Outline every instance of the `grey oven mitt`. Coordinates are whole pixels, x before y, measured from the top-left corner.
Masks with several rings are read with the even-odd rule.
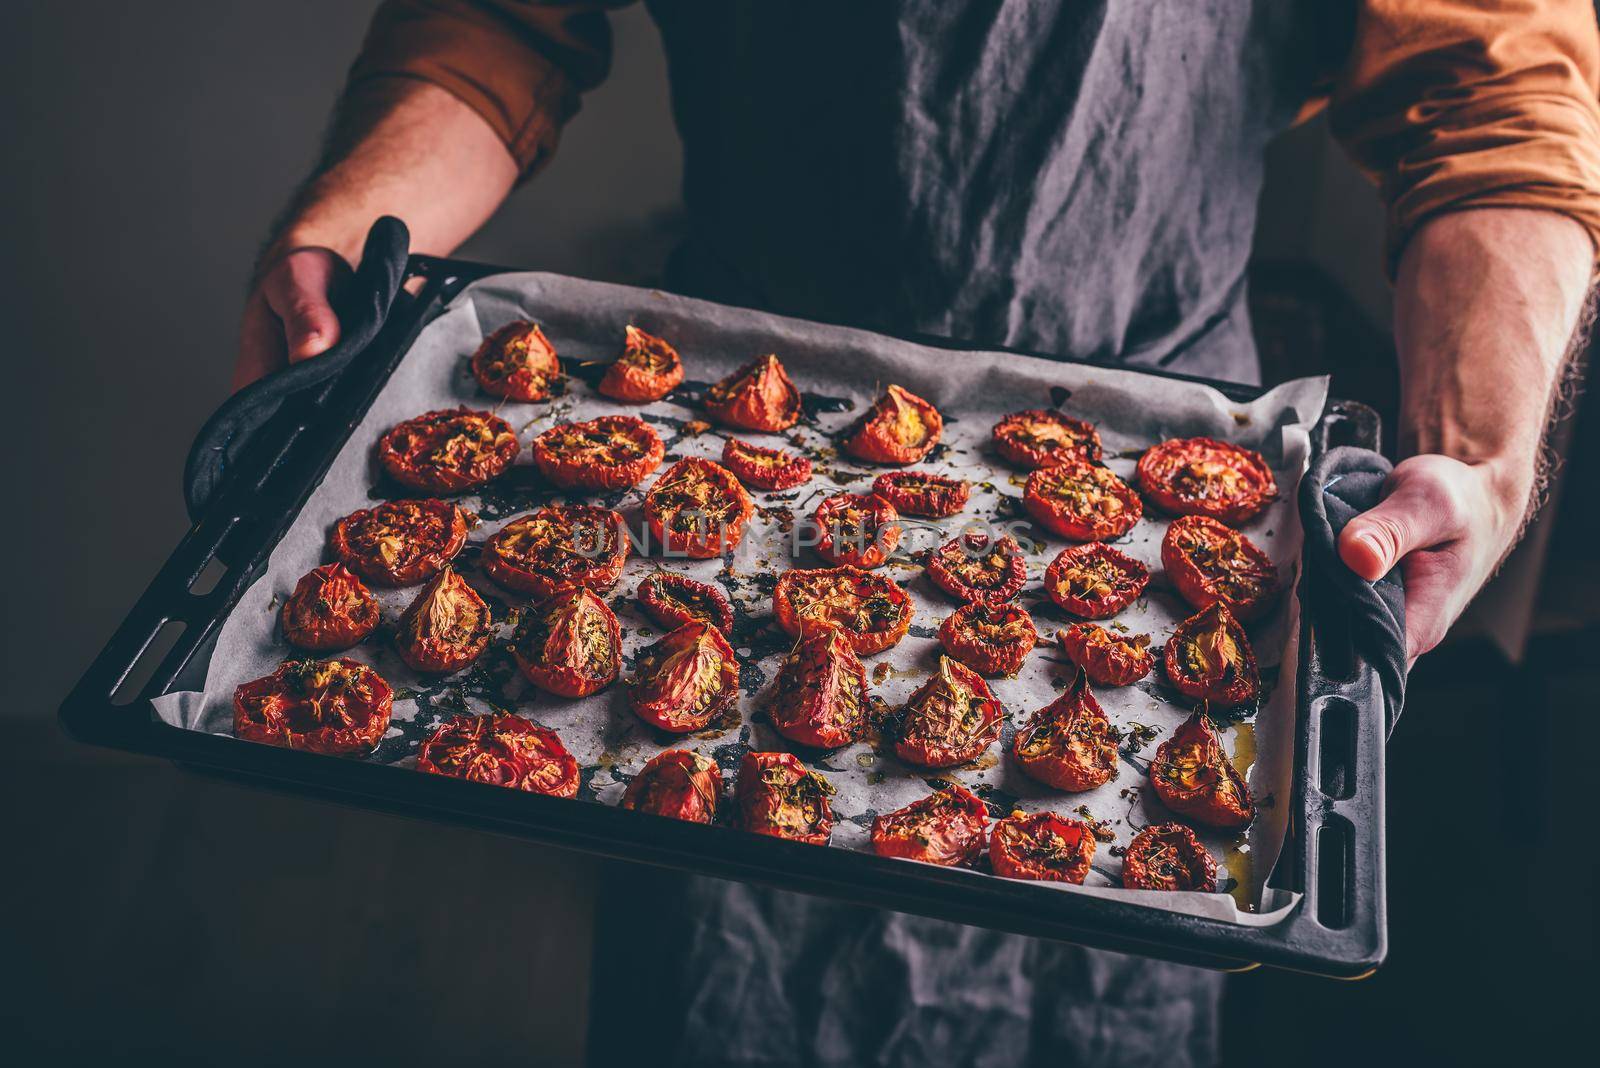
[[[196,520],[215,496],[255,431],[268,421],[288,396],[317,385],[340,373],[377,336],[402,285],[408,254],[409,234],[405,224],[395,217],[380,217],[368,232],[359,266],[334,304],[341,326],[340,343],[319,357],[293,364],[248,386],[233,395],[207,420],[193,443],[185,466],[184,485],[186,507],[191,520]]]
[[[1354,516],[1378,504],[1392,464],[1372,450],[1345,446],[1330,449],[1317,458],[1300,484],[1299,507],[1305,535],[1306,583],[1311,584],[1313,612],[1344,615],[1356,656],[1375,666],[1381,682],[1387,710],[1387,726],[1391,732],[1403,705],[1407,673],[1404,587],[1398,568],[1370,584],[1345,567],[1336,550],[1338,535]]]

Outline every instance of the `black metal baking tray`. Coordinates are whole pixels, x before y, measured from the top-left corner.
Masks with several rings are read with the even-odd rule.
[[[1384,858],[1384,704],[1376,670],[1361,658],[1312,567],[1302,568],[1294,779],[1287,841],[1268,885],[1304,895],[1288,917],[1263,927],[1238,924],[997,878],[978,880],[936,867],[661,819],[600,804],[583,804],[358,761],[266,746],[166,725],[155,716],[150,699],[175,689],[186,668],[202,663],[223,620],[265,566],[268,557],[429,317],[465,285],[504,268],[414,255],[406,269],[422,288],[396,303],[378,336],[339,376],[290,399],[256,435],[207,510],[195,523],[61,706],[60,719],[70,734],[88,743],[165,757],[197,770],[370,808],[468,825],[564,848],[759,883],[965,923],[1208,967],[1236,970],[1263,964],[1341,978],[1359,978],[1378,968],[1386,952]],[[1378,417],[1363,405],[1332,402],[1317,425],[1313,446],[1377,445]],[[1261,391],[1234,383],[1209,382],[1234,400],[1250,400]],[[907,339],[952,348],[976,348],[951,339],[918,336]]]

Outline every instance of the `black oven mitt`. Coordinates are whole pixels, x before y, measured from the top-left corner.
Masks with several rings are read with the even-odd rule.
[[[204,424],[191,447],[184,473],[185,503],[192,522],[199,517],[228,476],[230,468],[247,446],[252,434],[275,414],[286,397],[324,382],[343,370],[377,336],[395,299],[400,292],[408,256],[409,234],[405,224],[395,217],[380,217],[368,233],[359,265],[334,302],[341,329],[339,343],[320,356],[291,365],[249,385],[229,398]]]
[[[1345,616],[1356,655],[1374,666],[1382,684],[1386,704],[1388,728],[1391,732],[1402,708],[1407,674],[1404,588],[1398,567],[1374,583],[1366,582],[1344,565],[1336,550],[1338,535],[1353,517],[1377,504],[1392,466],[1387,459],[1372,450],[1345,446],[1330,449],[1315,460],[1300,485],[1299,506],[1306,542],[1305,558],[1313,612]]]

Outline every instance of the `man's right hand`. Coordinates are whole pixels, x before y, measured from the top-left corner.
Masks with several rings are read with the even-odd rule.
[[[338,342],[341,328],[332,305],[332,297],[353,273],[346,261],[333,251],[320,247],[300,247],[276,256],[261,273],[245,305],[233,385],[235,391],[289,364],[323,354]]]

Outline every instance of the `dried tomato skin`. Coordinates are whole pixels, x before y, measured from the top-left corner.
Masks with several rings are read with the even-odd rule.
[[[942,435],[943,417],[932,404],[897,385],[890,384],[842,444],[847,453],[866,462],[893,465],[907,465],[923,461],[938,443]],[[896,423],[901,412],[913,412],[924,431],[918,439],[907,442]]]
[[[684,555],[691,559],[714,558],[736,547],[742,539],[744,528],[754,509],[748,493],[732,472],[712,461],[690,456],[677,462],[660,476],[645,497],[644,512],[653,541],[663,546],[668,553]],[[683,485],[707,483],[716,496],[718,509],[727,513],[715,524],[707,523],[705,529],[680,530],[672,526],[676,517],[690,509],[673,501],[668,494],[680,492]]]
[[[835,627],[825,627],[799,638],[780,668],[770,712],[773,727],[779,734],[800,745],[821,749],[839,748],[860,738],[865,731],[868,694],[865,668],[850,645],[848,636]]]
[[[745,831],[816,845],[826,845],[836,820],[828,797],[834,791],[822,776],[808,770],[793,754],[780,752],[750,752],[743,756],[736,779],[735,796],[740,825]]]
[[[1177,592],[1196,609],[1203,609],[1218,601],[1224,601],[1240,621],[1257,619],[1272,606],[1279,592],[1276,570],[1269,556],[1242,533],[1206,516],[1192,515],[1175,519],[1162,539],[1161,552],[1162,563]],[[1245,585],[1243,593],[1235,586]]]
[[[664,456],[664,446],[657,434],[638,417],[623,415],[604,415],[591,420],[554,426],[537,435],[532,444],[533,460],[546,480],[560,488],[570,490],[614,490],[635,486],[659,466]],[[604,436],[611,449],[594,440]],[[618,448],[617,442],[626,442],[626,448]]]
[[[535,513],[513,520],[486,541],[481,558],[482,569],[497,585],[541,600],[581,585],[598,591],[610,588],[620,578],[630,546],[623,516],[610,509],[586,505],[552,505]],[[524,533],[545,532],[550,536],[530,546],[521,542]],[[578,547],[587,551],[595,538],[606,538],[590,556],[577,553]]]
[[[1019,767],[1031,777],[1055,788],[1071,792],[1081,792],[1097,788],[1115,776],[1118,761],[1116,743],[1107,718],[1090,688],[1087,674],[1080,671],[1069,689],[1050,704],[1038,710],[1013,739],[1013,755]]]
[[[392,688],[375,670],[354,659],[343,658],[331,660],[286,660],[271,674],[240,685],[234,695],[234,730],[237,738],[330,755],[366,754],[376,747],[389,727],[392,708]],[[317,718],[330,711],[338,716],[339,725],[325,725]],[[307,708],[314,722],[303,722]]]
[[[704,398],[704,406],[712,417],[726,425],[759,432],[778,433],[795,425],[801,416],[802,398],[775,354],[769,355],[750,362],[709,388]]]
[[[946,518],[960,513],[969,501],[970,485],[966,481],[921,471],[892,471],[880,475],[874,480],[872,492],[888,501],[902,514],[930,518]]]
[[[987,684],[976,672],[946,656],[941,656],[938,671],[909,697],[903,711],[894,746],[895,754],[906,763],[925,768],[946,768],[970,762],[982,755],[999,738],[1004,711]],[[953,719],[955,713],[934,703],[943,690],[949,696],[952,689],[960,689],[968,711],[977,713],[977,722]]]
[[[1081,885],[1088,873],[1096,847],[1093,831],[1084,822],[1048,812],[1028,815],[1019,812],[995,822],[990,834],[990,853],[991,867],[996,875],[1017,879],[1066,882]],[[1052,853],[1065,851],[1065,855],[1043,858],[1029,855],[1042,838],[1053,839],[1062,843]]]
[[[386,502],[372,509],[359,510],[339,520],[330,536],[330,547],[341,563],[372,584],[385,587],[402,587],[421,583],[435,576],[466,544],[468,530],[466,514],[454,504],[436,499]],[[365,544],[386,530],[393,531],[414,554],[389,564],[375,548]]]
[[[1192,822],[1221,829],[1233,829],[1247,826],[1255,816],[1255,805],[1248,786],[1226,757],[1220,738],[1210,720],[1203,712],[1197,712],[1159,746],[1148,770],[1152,786],[1163,805],[1180,817]],[[1195,767],[1192,784],[1184,781],[1184,767]]]
[[[721,461],[744,484],[756,489],[775,491],[789,489],[809,481],[813,471],[811,461],[803,456],[793,455],[784,450],[762,447],[731,437],[725,440]]]
[[[1123,858],[1123,884],[1126,889],[1215,892],[1217,888],[1216,862],[1189,828],[1177,823],[1165,823],[1144,827],[1132,840]],[[1175,871],[1165,871],[1156,859],[1169,849],[1175,853],[1178,866]]]
[[[1091,623],[1076,623],[1057,633],[1058,640],[1067,656],[1083,670],[1095,684],[1110,686],[1129,686],[1147,676],[1154,666],[1154,657],[1146,645],[1112,635],[1099,625]]]
[[[820,535],[815,551],[828,563],[835,566],[852,566],[870,570],[884,565],[899,543],[902,532],[897,511],[888,501],[875,495],[859,495],[846,492],[828,497],[819,504],[812,518]],[[861,515],[865,521],[861,526],[859,539],[841,526],[841,515]]]
[[[689,622],[699,620],[710,623],[726,636],[732,636],[733,612],[727,597],[717,586],[671,572],[661,571],[648,576],[638,585],[637,598],[641,607],[651,619],[661,626],[670,630]]]
[[[1098,467],[1081,460],[1070,459],[1061,463],[1035,470],[1028,478],[1024,492],[1024,507],[1035,520],[1052,532],[1069,540],[1083,542],[1103,541],[1126,534],[1142,517],[1143,505],[1137,493],[1107,468]],[[1072,502],[1059,499],[1051,490],[1066,483],[1081,484],[1088,482],[1101,500],[1114,500],[1121,508],[1111,514],[1085,510]]]
[[[360,642],[375,629],[379,620],[379,608],[375,598],[359,578],[341,563],[319,566],[301,578],[284,604],[281,616],[285,640],[296,648],[313,652],[326,652],[342,650]]]
[[[870,832],[873,848],[878,855],[907,859],[948,866],[968,866],[986,850],[988,816],[986,806],[978,797],[960,785],[951,784],[890,813],[877,815]]]
[[[1159,508],[1173,515],[1203,515],[1231,524],[1243,524],[1258,515],[1278,495],[1275,479],[1263,456],[1258,452],[1213,438],[1170,439],[1146,450],[1137,463],[1137,478],[1142,489]],[[1239,486],[1213,496],[1201,493],[1183,484],[1183,476],[1196,463],[1218,464],[1240,480]]]
[[[522,320],[506,324],[486,337],[471,359],[471,370],[481,389],[491,395],[521,402],[543,401],[550,398],[553,384],[564,380],[556,350],[537,323]]]
[[[1253,704],[1260,695],[1260,682],[1256,659],[1245,630],[1224,603],[1219,601],[1193,615],[1179,624],[1164,647],[1164,667],[1169,680],[1178,691],[1191,698],[1230,708]],[[1187,662],[1186,656],[1196,641],[1217,628],[1223,629],[1238,651],[1239,662],[1235,669],[1220,679],[1207,679]]]
[[[602,395],[627,403],[649,403],[662,399],[683,382],[684,374],[682,360],[674,347],[660,338],[628,325],[625,329],[624,354],[607,368],[597,388]],[[661,367],[651,367],[652,361],[660,362]]]
[[[424,673],[445,673],[460,670],[475,661],[487,647],[492,631],[489,609],[480,594],[448,566],[423,588],[398,621],[396,629],[396,648],[400,657],[412,670]],[[467,631],[453,639],[424,633],[431,601],[438,598],[460,599],[455,607],[464,609],[476,619]]]
[[[1004,603],[1017,595],[1027,581],[1027,565],[1019,546],[1010,536],[999,538],[990,549],[991,536],[980,532],[969,532],[949,541],[929,556],[925,569],[928,576],[938,587],[953,597],[963,602],[982,601],[992,604]],[[974,552],[985,556],[987,565],[984,585],[974,585],[957,571],[968,560],[975,559]],[[998,563],[993,559],[997,555],[1003,558]]]
[[[963,605],[943,621],[939,630],[939,639],[946,652],[977,672],[990,677],[1015,675],[1038,641],[1032,617],[1020,606],[1007,602],[995,604],[979,601]],[[1004,634],[998,642],[985,633],[1000,628],[1018,631]]]
[[[704,729],[721,714],[738,703],[740,668],[735,654],[719,630],[705,623],[696,621],[682,625],[662,638],[639,656],[637,675],[629,687],[630,704],[635,713],[648,724],[668,732],[682,734]],[[698,656],[702,653],[716,657],[714,691],[703,702],[692,671],[686,679],[683,670],[682,655]]]
[[[1149,570],[1144,564],[1103,543],[1090,542],[1065,548],[1048,566],[1044,580],[1044,589],[1049,598],[1065,611],[1086,619],[1103,619],[1112,617],[1132,603],[1142,594],[1150,579]],[[1074,593],[1069,582],[1070,572],[1087,567],[1110,572],[1109,591],[1081,593]]]
[[[418,771],[563,798],[576,797],[581,783],[580,768],[556,732],[539,726],[509,712],[486,715],[457,715],[441,724],[418,748]]]
[[[508,423],[493,414],[460,407],[455,409],[431,411],[396,425],[380,438],[377,449],[379,461],[389,476],[401,485],[419,492],[441,495],[455,495],[479,488],[503,473],[520,451],[520,444]],[[493,436],[466,466],[442,463],[427,459],[428,452],[457,433],[476,427]]]
[[[620,672],[620,626],[610,607],[587,587],[577,587],[554,595],[533,609],[513,642],[513,657],[525,678],[539,688],[558,697],[576,698],[590,695],[613,683]],[[599,650],[583,645],[583,623],[601,628],[603,645]],[[598,657],[599,664],[589,662]]]
[[[781,628],[792,636],[798,637],[820,625],[838,626],[845,631],[857,655],[868,655],[888,649],[899,642],[908,631],[912,615],[911,603],[904,590],[891,579],[847,566],[827,569],[789,569],[779,577],[773,596],[774,614]],[[809,595],[818,588],[836,589],[842,593],[847,590],[852,599],[845,618],[827,608],[815,609],[821,602]]]
[[[712,823],[722,789],[721,773],[716,763],[701,755],[687,750],[667,750],[652,758],[629,783],[619,804],[622,808],[701,824]]]
[[[1036,409],[1012,413],[1002,418],[992,429],[992,440],[997,451],[1006,460],[1021,467],[1032,469],[1049,466],[1074,457],[1094,464],[1100,461],[1102,453],[1101,441],[1095,426],[1089,422],[1066,416],[1057,411]],[[1045,424],[1056,429],[1060,437],[1040,439],[1033,428]]]

